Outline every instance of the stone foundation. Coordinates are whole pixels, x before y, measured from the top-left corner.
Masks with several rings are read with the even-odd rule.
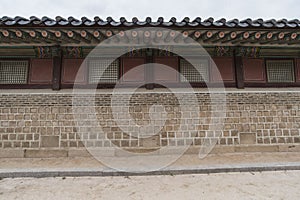
[[[81,149],[85,146],[90,147],[112,147],[116,145],[123,148],[142,149],[155,149],[164,146],[175,146],[189,145],[197,147],[204,143],[204,139],[216,141],[218,148],[225,147],[234,148],[233,152],[252,151],[251,147],[256,148],[271,148],[275,151],[288,151],[289,147],[297,146],[300,142],[300,94],[295,87],[292,92],[278,89],[247,89],[243,90],[231,89],[226,92],[226,115],[222,131],[210,131],[211,117],[217,107],[223,105],[212,105],[209,93],[203,89],[195,90],[198,102],[199,114],[187,107],[181,107],[177,96],[166,90],[161,89],[137,91],[131,98],[128,107],[121,104],[115,107],[116,115],[112,114],[111,102],[112,90],[98,90],[94,96],[88,91],[76,97],[77,102],[83,103],[72,108],[74,102],[72,90],[62,90],[58,92],[47,90],[2,90],[0,94],[0,143],[1,151],[16,150],[23,152],[23,156],[29,155],[32,150],[54,150],[58,152]],[[150,137],[141,138],[131,133],[137,131],[133,128],[150,125],[154,119],[154,129],[157,133]],[[123,123],[122,127],[128,131],[124,132],[116,122],[116,117]],[[126,121],[126,115],[127,109],[133,121]],[[163,128],[159,128],[163,118],[165,122]],[[124,98],[125,93],[116,97],[120,99]],[[178,94],[184,97],[184,92]],[[91,101],[96,102],[94,107]],[[133,122],[138,125],[133,127]],[[65,157],[69,154],[62,153]],[[195,116],[200,116],[197,120]],[[95,123],[92,119],[97,119]]]

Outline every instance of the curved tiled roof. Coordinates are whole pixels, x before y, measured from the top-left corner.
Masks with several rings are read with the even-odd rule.
[[[289,20],[285,19],[277,20],[273,19],[269,20],[257,19],[253,20],[248,18],[249,19],[241,20],[235,19],[231,20],[227,20],[223,18],[218,20],[214,20],[213,18],[204,19],[204,20],[198,17],[191,21],[187,16],[182,20],[178,20],[174,17],[167,21],[160,17],[155,21],[152,20],[151,17],[147,17],[144,21],[140,21],[139,19],[135,17],[130,21],[123,17],[122,17],[117,21],[111,17],[107,17],[105,21],[99,17],[96,17],[92,20],[85,17],[80,18],[82,19],[77,19],[73,17],[68,17],[68,19],[58,16],[54,20],[48,17],[44,17],[40,18],[33,16],[28,19],[23,17],[17,16],[13,18],[5,16],[0,19],[0,27],[15,26],[75,26],[73,27],[82,26],[110,26],[114,27],[123,26],[129,27],[134,26],[151,26],[174,27],[208,27],[241,28],[300,28],[300,21],[297,19]]]

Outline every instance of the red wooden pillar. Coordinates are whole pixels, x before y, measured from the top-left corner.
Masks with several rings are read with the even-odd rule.
[[[147,63],[145,71],[146,76],[145,79],[147,84],[145,85],[146,89],[152,90],[153,88],[154,90],[154,82],[153,84],[154,79],[153,76],[154,78],[153,70],[154,66],[153,65],[153,49],[147,49],[146,54],[146,65]]]
[[[236,87],[240,89],[243,89],[244,87],[244,71],[242,57],[239,52],[239,49],[234,49],[233,54],[234,52],[234,64],[235,68],[236,82]]]
[[[60,47],[61,46],[55,46],[53,47],[52,48],[53,66],[52,86],[52,89],[55,90],[60,90],[61,86],[61,79],[62,61],[62,51]]]

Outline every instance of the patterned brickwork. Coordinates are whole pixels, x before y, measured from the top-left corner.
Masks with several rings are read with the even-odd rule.
[[[117,105],[114,109],[116,115],[112,113],[111,102],[112,93],[97,93],[94,98],[91,94],[83,94],[76,97],[79,106],[72,108],[72,93],[49,93],[45,94],[29,93],[1,93],[0,98],[0,147],[5,148],[76,148],[85,146],[108,147],[114,145],[125,147],[145,147],[178,146],[189,144],[196,145],[201,145],[205,136],[209,133],[210,118],[213,112],[209,93],[197,93],[199,113],[187,107],[181,107],[176,96],[171,93],[148,93],[143,92],[134,94],[131,98],[128,106]],[[241,92],[226,93],[227,102],[225,123],[220,137],[216,137],[218,145],[235,145],[254,144],[258,145],[277,144],[289,144],[300,143],[300,93],[294,92]],[[142,133],[140,127],[149,125],[153,121],[153,127],[149,126],[147,130],[151,132],[155,131],[158,133],[150,137],[138,138]],[[128,112],[133,121],[126,121]],[[119,94],[118,99],[124,98],[124,94]],[[121,120],[120,124],[116,123],[116,118]],[[95,99],[95,108],[91,105]],[[162,121],[166,121],[161,129]],[[77,118],[83,119],[77,122]],[[102,133],[98,127],[102,127]],[[92,119],[97,119],[95,123]],[[196,116],[200,116],[199,120]]]

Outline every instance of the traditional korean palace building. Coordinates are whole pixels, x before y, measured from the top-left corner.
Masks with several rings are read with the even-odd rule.
[[[0,157],[26,157],[69,156],[82,155],[86,146],[108,147],[115,145],[123,148],[146,149],[155,149],[165,146],[178,146],[190,143],[194,148],[201,145],[209,130],[209,119],[212,114],[209,96],[205,86],[219,87],[218,83],[224,83],[226,94],[226,113],[223,129],[217,138],[217,145],[212,152],[275,151],[295,151],[300,149],[300,93],[299,89],[300,83],[300,20],[269,20],[255,19],[237,20],[189,18],[164,20],[162,17],[155,21],[148,17],[143,21],[136,19],[128,20],[121,18],[117,21],[109,17],[105,20],[98,17],[90,19],[84,17],[80,19],[57,17],[53,19],[46,17],[41,18],[3,17],[0,20],[0,145]],[[167,116],[166,122],[162,129],[154,136],[141,139],[123,131],[116,124],[109,105],[115,84],[128,88],[141,83],[142,88],[130,101],[129,110],[132,117],[141,126],[149,123],[149,108],[156,103],[164,105]],[[96,87],[95,104],[98,119],[102,127],[105,137],[100,140],[98,133],[91,129],[78,126],[72,110],[72,89],[76,80],[76,87],[87,90]],[[156,82],[167,83],[173,87],[184,89],[187,82],[194,88],[199,102],[200,123],[187,124],[185,131],[179,131],[180,118],[193,119],[192,115],[182,116],[176,97]],[[147,65],[127,76],[122,76],[138,65],[160,63],[170,67],[185,77]],[[185,56],[201,56],[201,61],[198,66],[200,72],[185,58],[174,51],[174,43],[182,47]],[[107,51],[96,57],[90,56],[96,46],[103,42]],[[84,104],[82,110],[77,114],[88,120],[91,111],[88,104]],[[206,53],[194,51],[190,43],[196,43],[202,46]],[[221,77],[211,68],[215,62]],[[109,62],[109,67],[103,71],[103,68],[113,56],[113,62]],[[86,138],[82,138],[82,132],[90,132]],[[121,48],[124,53],[120,56],[116,52]],[[148,48],[156,43],[159,48]],[[139,48],[139,44],[146,45]]]

